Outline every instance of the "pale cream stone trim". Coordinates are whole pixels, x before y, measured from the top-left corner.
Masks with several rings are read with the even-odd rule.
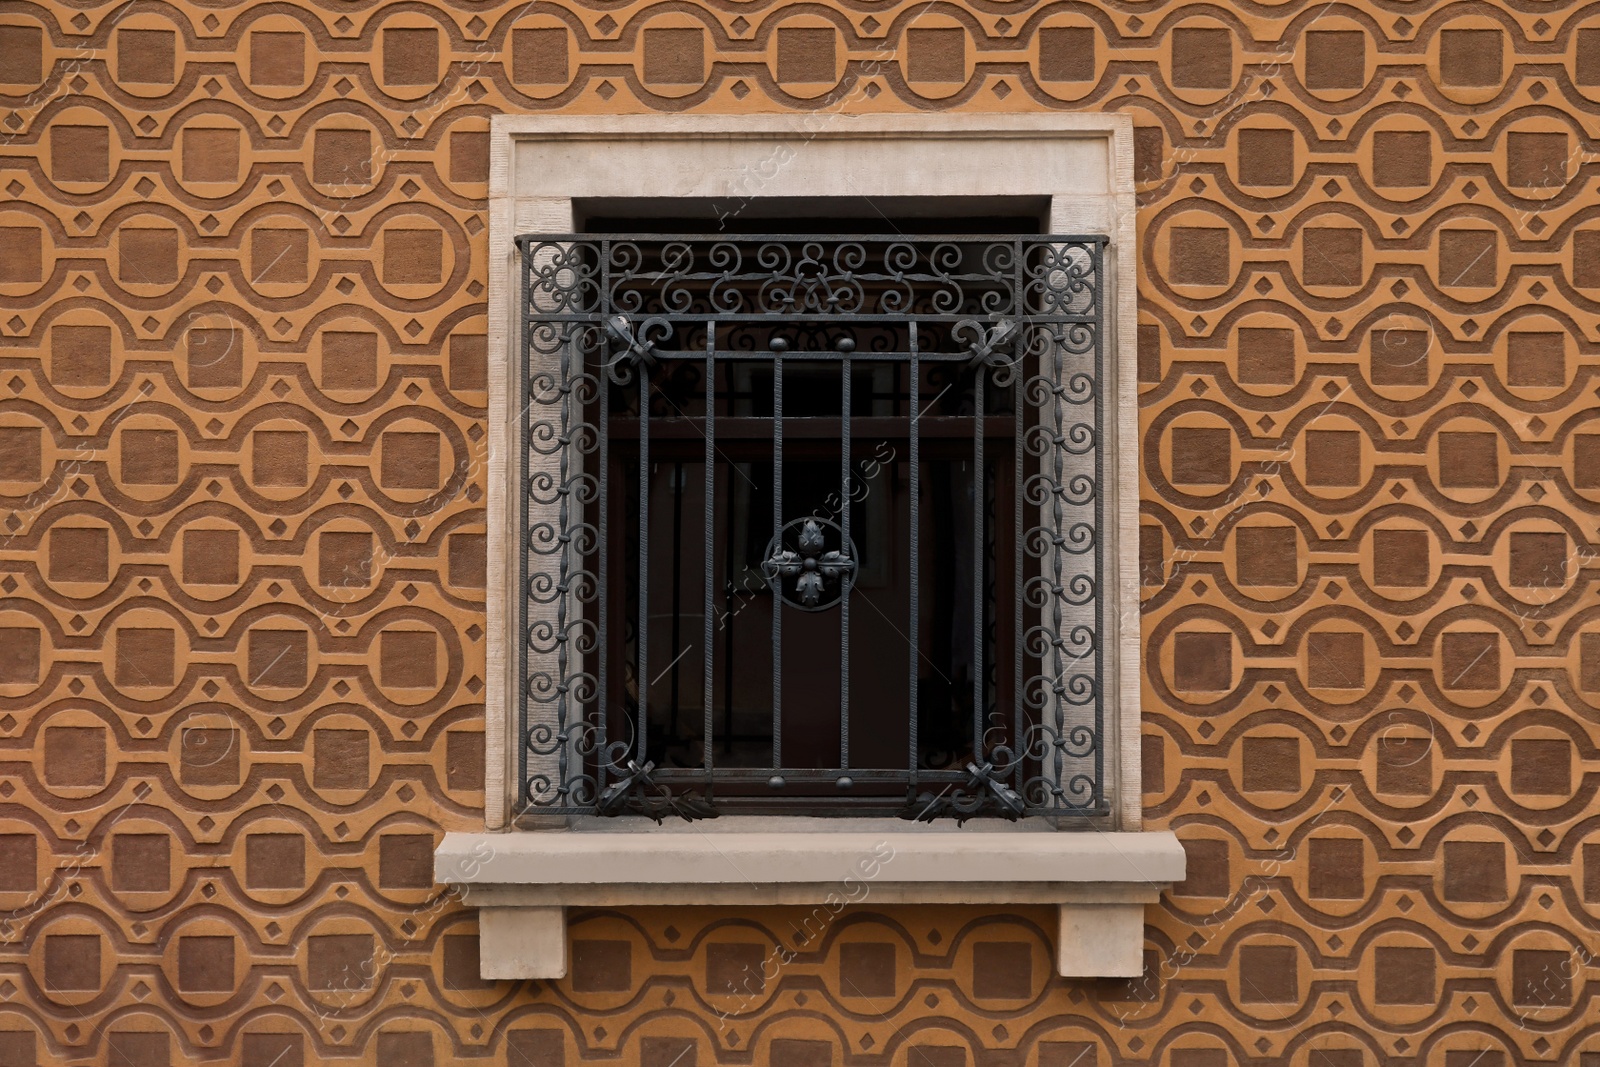
[[[1034,832],[804,830],[790,833],[777,818],[729,820],[752,825],[716,832],[689,823],[646,831],[545,831],[511,835],[450,833],[435,854],[435,870],[439,881],[465,887],[510,886],[555,886],[574,895],[567,903],[579,903],[597,886],[732,886],[751,892],[756,903],[775,885],[841,885],[853,877],[874,885],[932,885],[1010,887],[1171,883],[1183,877],[1184,851],[1169,831],[1062,834],[1043,824]]]
[[[1057,973],[1066,978],[1137,977],[1143,973],[1143,929],[1144,903],[1140,901],[1060,903],[1058,909]],[[564,905],[550,906],[481,906],[479,911],[480,933],[480,978],[496,980],[556,979],[566,977],[568,966]],[[831,912],[826,892],[804,894],[770,903],[812,904],[821,902]],[[654,900],[655,904],[688,903],[696,904],[747,903],[714,899]],[[589,906],[609,906],[635,902],[614,900],[609,893],[605,899],[584,901]],[[920,895],[918,901],[933,902],[928,896]]]
[[[1104,903],[1064,903],[1058,908],[1057,973],[1066,978],[1137,977],[1143,973],[1143,939],[1144,907],[1142,903],[1108,902]]]
[[[511,697],[519,688],[507,607],[517,595],[516,517],[506,505],[516,488],[508,463],[514,452],[521,397],[512,395],[517,293],[511,238],[518,233],[568,233],[573,227],[572,200],[585,197],[935,196],[1049,196],[1051,227],[1059,232],[1105,232],[1113,238],[1107,261],[1113,296],[1107,317],[1107,348],[1117,367],[1108,449],[1112,528],[1102,531],[1115,572],[1106,611],[1116,638],[1102,648],[1108,680],[1106,784],[1117,830],[1137,830],[1141,822],[1139,718],[1140,684],[1137,536],[1136,214],[1131,118],[1104,114],[812,116],[496,116],[492,122],[490,193],[490,421],[486,829],[507,828],[514,798],[517,740]]]
[[[1057,906],[1061,930],[1056,953],[1060,974],[1076,977],[1137,975],[1142,962],[1144,908],[1185,874],[1185,852],[1172,832],[1057,833],[1044,819],[999,832],[908,827],[839,831],[793,828],[783,819],[735,818],[722,827],[689,825],[644,829],[629,819],[614,831],[571,830],[516,834],[448,834],[435,855],[435,875],[493,921],[479,928],[484,978],[556,977],[565,970],[566,944],[559,918],[567,906],[701,905],[750,906],[817,904],[835,912],[848,905],[926,903]]]
[[[562,907],[520,907],[483,907],[479,909],[480,978],[501,980],[556,979],[565,977],[568,969],[565,911]]]

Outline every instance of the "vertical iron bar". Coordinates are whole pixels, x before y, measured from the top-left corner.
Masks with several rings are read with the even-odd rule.
[[[650,378],[648,366],[641,360],[633,368],[638,380],[639,410],[638,507],[638,575],[636,708],[637,760],[642,765],[648,756],[648,706],[649,540],[650,469],[649,456]]]
[[[599,387],[598,402],[598,479],[599,487],[598,542],[596,546],[598,602],[597,683],[596,760],[596,797],[606,788],[607,761],[605,757],[609,709],[609,580],[611,565],[608,535],[609,511],[609,437],[610,380],[602,331],[597,329],[598,342],[596,375]],[[605,322],[609,308],[609,242],[601,244],[602,272],[600,322]]]
[[[774,440],[773,463],[773,537],[778,539],[783,527],[782,495],[783,483],[783,384],[782,352],[788,346],[780,340],[770,341],[773,357]],[[782,615],[781,576],[772,590],[772,768],[782,768]]]
[[[974,393],[974,429],[973,468],[971,483],[973,499],[972,622],[973,659],[972,698],[973,703],[974,751],[980,763],[986,761],[985,731],[983,606],[986,592],[983,586],[985,500],[983,490],[985,389],[986,366],[980,363],[975,370]]]
[[[728,481],[730,492],[729,506],[726,511],[724,548],[725,564],[724,570],[725,588],[723,626],[724,661],[723,665],[724,703],[724,752],[731,755],[733,748],[734,720],[733,689],[734,645],[734,585],[733,578],[735,563],[733,547],[735,543],[734,517],[735,513],[732,497],[734,482],[731,476],[736,472],[730,457],[730,477]]]
[[[531,357],[530,321],[532,312],[530,288],[529,245],[519,240],[516,261],[520,275],[519,335],[520,352],[515,364],[517,373],[515,395],[509,399],[520,406],[521,451],[512,472],[518,483],[517,497],[521,508],[517,524],[519,533],[518,560],[518,689],[517,693],[518,781],[517,795],[525,805],[531,801],[528,782],[528,664],[529,616],[528,557],[530,536],[528,479],[531,407],[529,380]]]
[[[919,448],[920,386],[919,342],[917,322],[911,319],[908,324],[909,373],[909,464],[910,468],[909,533],[909,628],[910,654],[909,688],[910,754],[908,773],[910,789],[914,790],[918,780],[919,743],[919,578],[920,463]]]
[[[676,741],[681,700],[680,696],[681,614],[682,532],[684,477],[682,461],[675,461],[672,468],[673,532],[671,596],[672,608],[670,651],[674,657],[670,666],[669,686],[671,690],[668,742]]]
[[[1050,634],[1053,653],[1052,665],[1054,670],[1052,683],[1054,739],[1053,784],[1058,790],[1062,783],[1065,735],[1065,711],[1062,698],[1064,670],[1061,651],[1063,551],[1058,542],[1051,552],[1053,579],[1050,590],[1051,600],[1051,621]],[[1052,367],[1051,382],[1054,423],[1050,437],[1053,466],[1050,484],[1052,521],[1048,529],[1055,541],[1059,542],[1064,518],[1062,500],[1063,457],[1061,448],[1063,415],[1062,352],[1065,344],[1064,330],[1059,327],[1052,331]]]
[[[1104,447],[1105,435],[1105,391],[1103,353],[1103,328],[1104,312],[1102,295],[1103,243],[1094,239],[1089,245],[1093,283],[1089,290],[1095,309],[1095,331],[1092,355],[1096,391],[1095,414],[1095,551],[1095,583],[1096,597],[1095,628],[1100,641],[1095,651],[1096,685],[1094,708],[1094,725],[1095,780],[1091,803],[1096,809],[1104,803],[1104,654],[1102,650],[1110,644],[1111,636],[1106,631],[1107,622],[1104,598],[1107,578],[1104,555],[1104,499],[1105,477]]]
[[[850,594],[855,574],[859,574],[861,562],[851,550],[851,477],[852,371],[850,349],[843,349],[842,353],[841,484],[840,527],[842,532],[841,551],[852,554],[856,571],[843,576],[840,603],[840,646],[841,668],[840,697],[840,768],[849,769],[850,731]]]
[[[982,476],[985,539],[982,549],[982,559],[984,626],[983,692],[985,711],[986,737],[991,730],[995,732],[998,744],[1005,744],[1004,719],[1000,710],[998,673],[1000,668],[996,654],[1000,646],[998,631],[998,539],[1000,524],[998,509],[998,478],[990,479],[986,467]],[[993,706],[995,717],[989,718],[988,709]],[[991,666],[995,668],[995,675],[988,673]]]
[[[1011,372],[1011,471],[1011,532],[1015,540],[1011,554],[1011,748],[1018,758],[1018,783],[1028,775],[1022,763],[1022,753],[1027,753],[1027,700],[1023,664],[1026,641],[1022,640],[1022,598],[1026,597],[1023,562],[1027,557],[1027,513],[1022,504],[1022,469],[1027,451],[1027,358],[1030,348],[1022,281],[1027,270],[1022,242],[1018,240],[1013,267],[1013,281],[1016,303],[1012,308],[1023,324],[1016,340],[1016,355]]]
[[[566,638],[572,541],[566,536],[571,527],[569,520],[569,482],[573,459],[571,451],[573,391],[571,380],[571,347],[563,342],[558,346],[559,374],[557,385],[560,423],[557,439],[559,454],[557,488],[558,505],[555,615],[557,729],[556,736],[558,791],[570,778],[567,732],[569,709],[568,645]],[[564,335],[566,330],[556,327]]]
[[[708,322],[706,326],[705,379],[705,443],[703,481],[703,638],[703,762],[709,792],[714,765],[714,642],[713,630],[715,550],[714,542],[715,490],[714,440],[715,432],[715,360],[716,322]]]
[[[1026,315],[1026,257],[1028,250],[1019,237],[1015,244],[1013,263],[1013,312],[1022,324],[1014,351],[1012,380],[1014,419],[1012,450],[1014,456],[1013,559],[1013,629],[1011,637],[1013,648],[1013,750],[1016,754],[1016,775],[1012,785],[1019,787],[1027,776],[1023,755],[1027,752],[1024,656],[1024,633],[1025,561],[1028,530],[1025,524],[1024,475],[1027,424],[1029,331]]]

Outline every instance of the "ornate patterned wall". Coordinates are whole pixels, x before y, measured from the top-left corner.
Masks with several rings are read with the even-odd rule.
[[[1590,1063],[1600,1045],[1588,984],[1600,911],[1600,831],[1591,813],[1600,703],[1600,619],[1590,603],[1600,494],[1600,429],[1590,428],[1600,291],[1600,210],[1587,146],[1600,118],[1600,7],[1553,0],[1238,3],[738,2],[175,4],[9,1],[0,18],[0,841],[0,1064],[572,1064],[992,1067]],[[1148,815],[1188,843],[1192,876],[1151,918],[1145,980],[1071,985],[1050,978],[1048,913],[856,906],[835,917],[799,911],[578,913],[570,979],[515,987],[477,981],[473,917],[431,886],[429,848],[444,829],[473,827],[481,799],[485,220],[487,116],[500,111],[908,110],[1120,109],[1136,118],[1142,205]]]

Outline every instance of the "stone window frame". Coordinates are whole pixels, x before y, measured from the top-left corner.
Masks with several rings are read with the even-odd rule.
[[[436,876],[479,907],[482,975],[494,978],[561,977],[566,971],[565,906],[722,902],[731,906],[853,900],[851,884],[877,903],[949,902],[1060,905],[1057,970],[1077,977],[1137,975],[1142,970],[1143,908],[1184,874],[1184,851],[1171,833],[1143,831],[1141,806],[1136,277],[1137,248],[1132,119],[1116,114],[851,116],[829,113],[803,116],[495,116],[490,135],[488,342],[489,367],[486,755],[484,833],[448,833],[435,854]],[[916,825],[890,819],[730,816],[708,823],[656,826],[640,819],[586,819],[515,831],[518,677],[512,626],[517,585],[514,456],[517,421],[509,403],[518,310],[515,234],[574,232],[574,200],[593,198],[740,200],[765,196],[1044,198],[1049,203],[1047,233],[1106,233],[1107,461],[1107,626],[1106,791],[1113,813],[1092,828],[1058,832],[1061,820],[973,821],[960,827]]]

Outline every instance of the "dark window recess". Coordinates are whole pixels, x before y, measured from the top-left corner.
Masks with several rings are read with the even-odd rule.
[[[1107,632],[1102,588],[1103,237],[609,234],[521,237],[523,329],[522,748],[522,812],[702,818],[724,813],[897,814],[907,818],[1105,814],[1101,636]]]

